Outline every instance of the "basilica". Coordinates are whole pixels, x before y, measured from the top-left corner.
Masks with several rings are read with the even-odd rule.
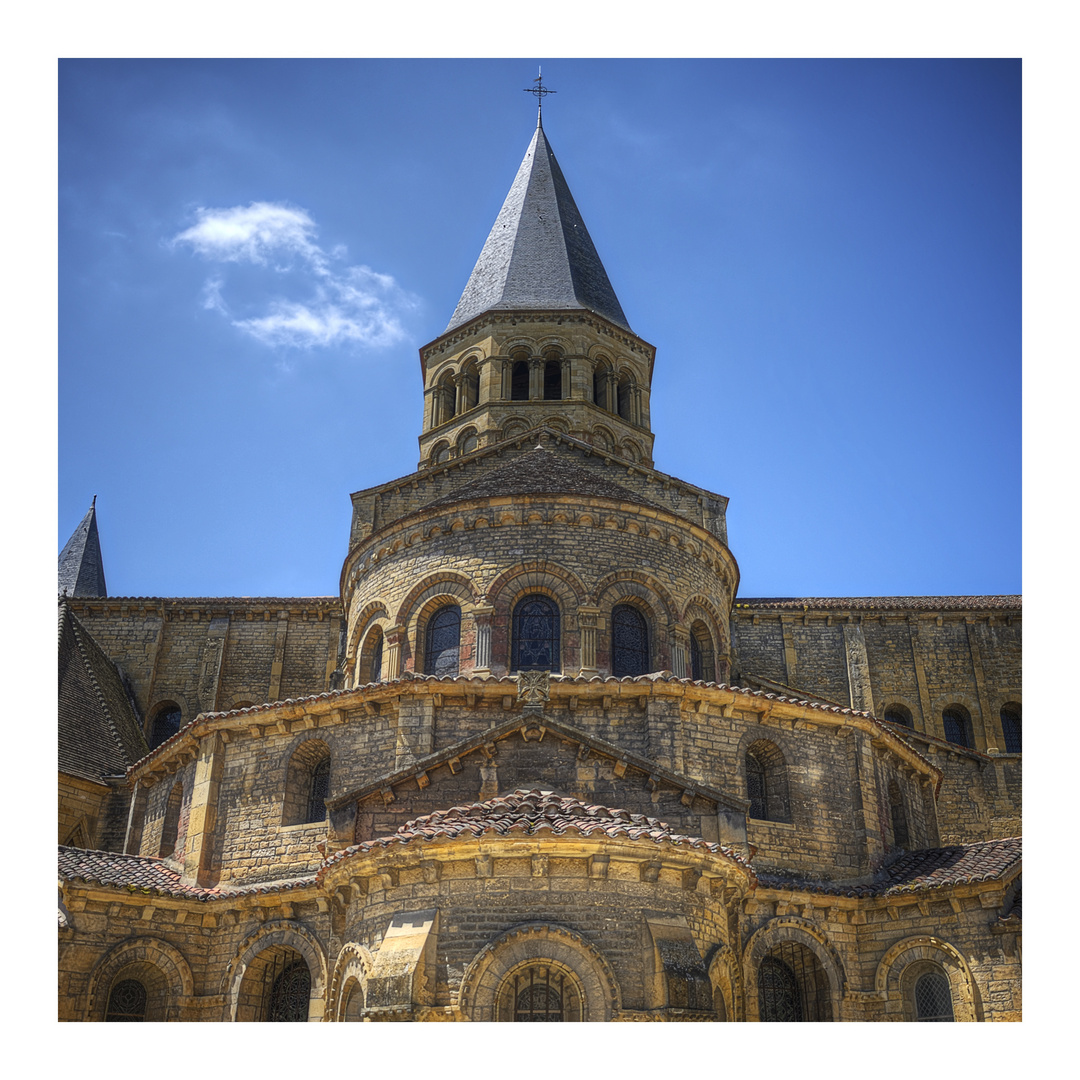
[[[1019,596],[743,597],[726,525],[727,498],[656,468],[649,405],[657,350],[633,332],[540,123],[446,329],[420,350],[424,403],[417,469],[351,495],[352,522],[337,595],[316,597],[109,597],[94,505],[59,556],[58,1018],[71,1021],[442,1021],[983,1022],[1021,1019],[1021,600]]]

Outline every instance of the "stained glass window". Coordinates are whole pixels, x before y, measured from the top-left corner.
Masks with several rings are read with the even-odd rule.
[[[326,802],[329,792],[331,762],[329,758],[325,758],[317,763],[312,770],[306,822],[311,823],[323,821],[326,816]]]
[[[180,708],[173,704],[167,704],[160,707],[155,714],[152,726],[150,741],[151,749],[155,748],[180,730],[182,719],[182,713]]]
[[[513,618],[513,645],[512,666],[513,670],[541,670],[560,671],[560,619],[558,607],[547,596],[533,595],[522,599],[515,608]]]
[[[764,958],[759,969],[759,1008],[761,1022],[803,1022],[803,1014],[799,988],[794,971],[785,962],[769,956]]]
[[[448,605],[437,610],[428,621],[425,660],[425,673],[440,676],[450,676],[457,675],[459,671],[459,653],[461,614],[460,607],[456,605]]]
[[[374,634],[371,646],[371,652],[369,676],[369,681],[374,682],[381,681],[382,671],[383,649],[383,635],[381,631],[377,629]]]
[[[1005,743],[1005,749],[1007,753],[1022,753],[1021,722],[1021,715],[1019,710],[1006,706],[1001,709],[1000,715]]]
[[[105,1019],[108,1022],[145,1022],[147,1003],[147,992],[145,986],[137,980],[126,979],[116,983],[110,992]]]
[[[311,983],[309,970],[304,960],[297,960],[285,967],[274,981],[270,995],[267,1020],[271,1022],[307,1022],[308,1016]]]
[[[965,714],[957,707],[951,706],[943,711],[943,724],[945,737],[949,742],[966,748],[970,748],[968,720]]]
[[[645,674],[648,670],[648,644],[646,623],[639,611],[630,605],[619,605],[614,608],[612,616],[612,672],[617,677]]]
[[[752,753],[746,753],[747,794],[751,804],[748,812],[750,818],[761,820],[769,820],[769,814],[765,767],[758,757]]]
[[[917,979],[915,986],[916,1020],[922,1022],[954,1022],[950,985],[947,978],[942,972],[928,972]]]
[[[701,680],[705,679],[704,672],[703,654],[700,641],[696,635],[691,635],[690,640],[690,656],[691,678],[694,680]]]

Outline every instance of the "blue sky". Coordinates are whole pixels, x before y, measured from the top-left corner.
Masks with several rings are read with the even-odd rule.
[[[729,541],[742,572],[742,596],[1007,593],[1020,591],[1021,285],[1021,74],[1019,61],[561,61],[545,61],[545,129],[633,329],[657,348],[652,407],[656,467],[729,497]],[[326,595],[336,593],[348,535],[350,493],[415,469],[422,400],[417,350],[445,327],[533,132],[535,61],[62,61],[59,80],[59,546],[97,495],[108,588],[113,595]]]

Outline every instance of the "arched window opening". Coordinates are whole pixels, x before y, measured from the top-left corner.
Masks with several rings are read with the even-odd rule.
[[[274,957],[264,970],[264,979],[266,986],[264,1020],[268,1022],[307,1022],[308,1017],[311,987],[311,977],[307,963],[291,949]]]
[[[883,719],[888,722],[909,728],[913,728],[913,722],[911,713],[906,706],[898,703],[894,703],[886,707],[883,715]]]
[[[753,743],[746,753],[745,762],[747,785],[747,795],[751,804],[748,815],[752,819],[785,823],[791,823],[786,764],[779,748],[766,739]]]
[[[827,1022],[833,1020],[828,980],[821,963],[810,949],[800,943],[783,942],[768,951],[758,968],[758,995],[759,1017],[762,1022]]]
[[[453,375],[449,372],[445,372],[438,381],[433,395],[432,416],[432,427],[438,426],[447,422],[455,416],[455,389]]]
[[[923,974],[917,979],[914,989],[916,1018],[917,1022],[954,1022],[951,991],[947,977],[942,971],[931,971]]]
[[[888,791],[894,848],[909,848],[910,840],[905,807],[899,785],[895,779],[889,781]]]
[[[433,613],[427,624],[424,673],[444,677],[456,676],[459,671],[461,612],[459,605],[446,605]]]
[[[514,360],[511,371],[511,400],[528,400],[530,384],[529,363],[524,360]]]
[[[617,388],[617,411],[619,416],[626,421],[632,421],[633,384],[629,378],[624,375],[619,380]]]
[[[1021,722],[1021,705],[1014,703],[1008,703],[1001,708],[1000,715],[1005,744],[1005,752],[1010,753],[1022,753]]]
[[[307,739],[300,743],[292,755],[287,768],[282,818],[282,826],[288,826],[320,823],[326,819],[326,799],[329,795],[331,776],[331,756],[328,746],[319,739]]]
[[[479,375],[475,364],[471,363],[463,371],[462,376],[461,403],[463,412],[469,410],[478,405],[479,393]]]
[[[690,675],[693,680],[715,681],[716,677],[715,668],[715,659],[711,635],[704,623],[697,621],[691,625],[689,649],[690,653]]]
[[[179,706],[171,702],[166,702],[159,704],[154,712],[151,725],[150,744],[152,750],[177,733],[182,725],[182,712]]]
[[[357,666],[356,685],[381,681],[382,676],[384,636],[381,626],[374,626],[368,633],[360,650]]]
[[[946,741],[965,748],[972,748],[970,717],[966,709],[958,705],[950,705],[942,713],[943,725]]]
[[[341,1020],[345,1022],[362,1022],[365,1004],[363,990],[359,981],[352,978],[347,985],[343,997],[343,1003],[341,1011]]]
[[[182,785],[178,780],[173,786],[169,795],[163,822],[162,833],[159,849],[159,857],[166,858],[173,855],[177,844],[182,801]]]
[[[601,360],[595,365],[593,373],[593,402],[599,407],[610,412],[615,411],[616,402],[609,400],[610,392],[611,370],[607,361]]]
[[[463,456],[472,453],[477,449],[479,444],[477,431],[470,428],[465,431],[461,436],[459,440],[459,455]]]
[[[146,1018],[148,996],[146,988],[143,983],[135,979],[124,979],[115,983],[110,991],[105,1018],[105,1022],[144,1022]]]
[[[511,669],[517,671],[534,670],[547,670],[558,673],[561,669],[560,656],[560,614],[557,605],[548,597],[541,595],[531,595],[523,598],[515,607],[512,622],[513,645]]]
[[[767,955],[762,962],[759,972],[759,1009],[762,1022],[799,1022],[803,1020],[801,999],[798,984],[794,973],[788,965],[773,957]]]
[[[331,760],[327,757],[318,762],[311,770],[311,778],[306,819],[306,823],[316,823],[324,820],[327,814],[326,803],[329,793]]]
[[[631,605],[619,604],[612,611],[612,672],[617,677],[642,675],[647,673],[649,669],[648,635],[646,621],[638,610]]]
[[[548,359],[544,364],[543,396],[544,400],[559,400],[563,399],[562,374],[562,365],[558,359]]]
[[[497,1011],[498,1019],[516,1022],[580,1022],[583,1018],[581,993],[573,977],[555,965],[536,962],[509,975],[499,995],[504,1004]]]
[[[439,442],[433,449],[431,455],[431,460],[432,464],[441,464],[446,462],[450,459],[451,453],[449,444],[445,442]]]

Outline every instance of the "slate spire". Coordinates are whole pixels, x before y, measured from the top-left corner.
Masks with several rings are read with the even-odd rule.
[[[58,582],[58,594],[73,597],[106,597],[107,593],[96,520],[96,494],[89,510],[64,547],[59,557]]]
[[[539,123],[509,193],[494,224],[446,331],[452,330],[485,311],[496,309],[587,309],[626,329],[631,330],[544,132]]]

